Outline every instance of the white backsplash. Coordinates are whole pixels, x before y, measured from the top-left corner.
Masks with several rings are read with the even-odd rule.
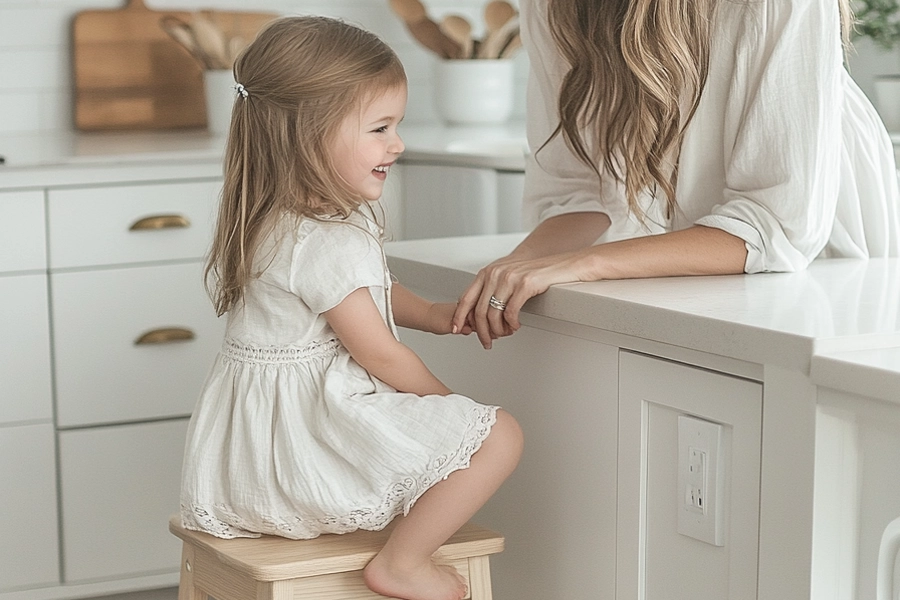
[[[0,136],[4,133],[67,131],[72,129],[70,47],[71,18],[80,10],[122,8],[127,0],[0,0]],[[249,3],[245,0],[144,0],[151,10],[217,8],[235,10],[269,10],[283,14],[320,14],[342,18],[374,31],[395,48],[406,66],[410,82],[410,102],[406,119],[412,123],[435,122],[437,118],[433,105],[431,81],[434,57],[415,43],[388,7],[388,0],[259,0]],[[851,73],[867,95],[874,99],[873,82],[875,75],[900,73],[900,51],[887,52],[876,49],[866,40],[859,40],[849,62]],[[424,0],[431,14],[437,18],[449,13],[462,14],[479,24],[481,11],[486,0]],[[524,118],[524,91],[527,74],[527,57],[521,52],[517,60],[517,96],[513,118]]]
[[[0,0],[0,133],[72,131],[71,69],[70,65],[71,23],[73,16],[81,10],[123,8],[127,0]],[[438,60],[414,42],[398,19],[389,9],[388,0],[259,0],[249,3],[245,0],[144,0],[148,8],[159,10],[171,9],[188,10],[207,8],[238,10],[271,11],[282,14],[318,14],[341,18],[375,32],[395,49],[407,68],[410,84],[410,101],[406,118],[411,124],[437,121],[431,91],[433,63]],[[475,23],[481,23],[481,11],[486,0],[424,0],[431,16],[438,18],[448,13],[463,14]],[[522,52],[516,59],[517,98],[513,118],[524,117],[524,92],[528,60]]]

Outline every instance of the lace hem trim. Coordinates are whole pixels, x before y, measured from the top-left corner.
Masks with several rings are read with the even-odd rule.
[[[401,513],[406,515],[415,503],[428,489],[454,472],[469,467],[471,458],[480,448],[495,423],[498,407],[480,405],[472,409],[472,420],[461,445],[455,452],[439,456],[428,465],[425,472],[415,477],[405,477],[395,482],[384,492],[381,504],[376,507],[355,510],[345,515],[330,515],[323,517],[311,517],[303,515],[260,515],[248,519],[228,504],[211,504],[181,503],[182,524],[187,529],[205,532],[221,538],[258,537],[262,534],[279,536],[295,539],[312,539],[323,533],[339,534],[348,533],[359,529],[376,531],[382,529]]]
[[[318,357],[322,357],[337,354],[338,350],[342,345],[338,339],[330,339],[314,342],[305,346],[268,346],[262,347],[242,344],[231,338],[224,340],[221,351],[222,355],[229,359],[242,362],[273,364],[293,363]]]

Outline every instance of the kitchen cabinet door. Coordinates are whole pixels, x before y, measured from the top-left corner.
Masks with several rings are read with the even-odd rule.
[[[403,169],[403,239],[416,239],[497,233],[497,179],[495,170],[466,167],[404,164]]]
[[[50,420],[52,416],[52,399],[49,320],[47,306],[47,276],[43,274],[0,276],[0,362],[0,424],[39,420]]]
[[[11,590],[52,585],[59,582],[57,498],[54,433],[52,423],[15,426],[0,426],[0,533],[0,593]]]
[[[68,427],[189,415],[222,341],[225,319],[218,319],[202,285],[202,266],[198,263],[159,265],[52,274],[54,333],[56,353],[57,405],[57,426]],[[146,340],[147,332],[156,332],[156,337]]]
[[[882,598],[875,593],[879,582],[893,592],[883,596],[892,600],[900,597],[900,559],[896,553],[900,543],[900,406],[896,403],[827,388],[820,388],[817,393],[813,542],[812,597],[818,600],[850,600]],[[882,558],[888,566],[879,573],[878,564]]]
[[[474,336],[437,336],[413,330],[401,330],[402,340],[420,355],[427,366],[451,389],[483,403],[502,406],[519,421],[525,436],[524,454],[516,470],[473,520],[501,532],[507,540],[504,552],[491,558],[494,597],[498,600],[579,600],[611,599],[615,596],[616,484],[617,347],[525,325],[512,337],[497,340],[490,351],[483,350]]]
[[[53,190],[48,193],[48,220],[51,270],[56,269],[170,260],[199,259],[207,252],[212,235],[216,203],[221,186],[221,180]]]
[[[188,419],[166,421],[61,431],[59,436],[62,535],[65,584],[167,572],[179,572],[180,544],[167,530],[168,518],[179,511],[180,475]]]
[[[41,191],[30,191],[26,192],[0,192],[0,273],[17,271],[46,270],[46,250],[44,196]]]
[[[699,598],[741,600],[757,598],[762,387],[761,383],[623,350],[619,359],[619,379],[617,584],[615,597],[619,600],[694,600]],[[723,511],[723,545],[717,546],[678,532],[678,512],[688,496],[679,485],[679,416],[685,416],[721,426],[722,496],[718,498],[717,510]],[[705,463],[699,472],[708,473],[714,466]]]

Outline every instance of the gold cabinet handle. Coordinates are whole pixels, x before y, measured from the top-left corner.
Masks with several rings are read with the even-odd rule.
[[[162,344],[176,342],[193,340],[195,336],[194,332],[187,328],[171,327],[169,328],[161,328],[152,330],[145,333],[136,339],[134,345]]]
[[[129,231],[150,230],[173,228],[185,228],[190,226],[190,221],[185,217],[181,215],[172,214],[170,215],[158,215],[141,218],[130,226]]]

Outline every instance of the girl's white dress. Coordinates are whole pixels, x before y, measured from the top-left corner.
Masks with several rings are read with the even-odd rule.
[[[245,288],[244,303],[229,313],[225,339],[192,416],[186,441],[181,494],[181,514],[184,527],[226,538],[272,534],[300,540],[321,534],[381,529],[397,515],[406,512],[424,492],[456,470],[466,468],[495,423],[497,407],[483,405],[461,395],[423,397],[398,391],[373,377],[350,356],[322,315],[358,288],[367,288],[388,326],[397,337],[390,306],[391,281],[375,224],[356,214],[347,222],[286,219],[261,246],[255,262],[260,275]]]

